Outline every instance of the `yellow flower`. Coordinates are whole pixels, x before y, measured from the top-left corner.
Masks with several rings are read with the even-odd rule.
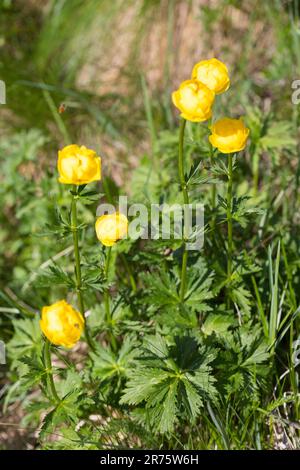
[[[96,152],[83,146],[73,145],[68,145],[58,152],[58,162],[59,182],[66,184],[73,184],[78,185],[90,183],[101,179],[101,158],[97,156]]]
[[[41,330],[51,343],[71,349],[80,338],[84,327],[84,320],[83,316],[64,300],[61,300],[49,306],[43,307],[40,323]]]
[[[249,129],[245,127],[242,119],[238,119],[222,118],[214,123],[211,128],[212,133],[209,137],[210,143],[215,147],[222,153],[228,154],[229,153],[239,152],[245,148],[249,134]]]
[[[118,240],[123,238],[127,235],[128,231],[128,220],[126,216],[118,212],[114,212],[116,213],[104,215],[98,218],[95,225],[97,237],[102,244],[106,246],[111,246],[115,244]]]
[[[212,91],[205,85],[195,80],[188,80],[181,83],[179,89],[172,93],[172,99],[174,104],[181,112],[181,116],[188,121],[200,122],[205,121],[211,117],[212,113],[211,107],[214,101],[215,93]]]
[[[197,80],[205,84],[206,86],[217,94],[223,93],[228,89],[230,85],[230,81],[227,68],[225,64],[215,58],[210,59],[201,61],[194,66],[192,73],[192,79]]]

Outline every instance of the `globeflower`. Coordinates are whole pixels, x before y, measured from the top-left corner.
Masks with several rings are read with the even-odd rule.
[[[216,94],[219,94],[224,92],[229,88],[230,84],[230,79],[228,74],[228,70],[225,64],[216,58],[201,61],[194,66],[192,73],[192,79],[197,80],[205,85]]]
[[[213,104],[215,96],[215,93],[204,84],[195,80],[187,80],[182,82],[178,90],[174,91],[172,94],[172,100],[174,104],[181,112],[181,117],[189,121],[199,122],[208,120],[212,114],[211,108]]]
[[[58,152],[58,162],[59,182],[66,184],[71,184],[78,185],[87,184],[91,182],[101,180],[101,158],[97,156],[96,152],[83,146],[73,145],[68,145]]]
[[[51,305],[43,307],[40,323],[41,330],[51,343],[58,346],[62,346],[68,348],[72,348],[80,338],[84,327],[84,320],[83,316],[64,300],[61,300]]]
[[[220,152],[225,154],[239,152],[245,148],[250,131],[244,124],[243,119],[233,119],[225,117],[215,122],[211,127],[211,135],[209,136],[209,140],[212,145],[217,148]]]
[[[95,226],[97,237],[102,244],[109,247],[114,245],[117,241],[123,238],[127,235],[128,231],[128,221],[127,217],[123,214],[118,212],[114,212],[116,213],[104,215],[98,218],[96,222]]]

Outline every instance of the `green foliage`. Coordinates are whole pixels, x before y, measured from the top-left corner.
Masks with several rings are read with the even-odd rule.
[[[168,345],[162,336],[146,338],[143,343],[143,354],[136,362],[131,372],[131,377],[127,383],[121,403],[127,403],[131,405],[138,405],[145,402],[145,418],[153,430],[162,433],[171,433],[178,418],[183,412],[187,419],[195,420],[199,414],[206,401],[215,401],[218,394],[214,385],[215,380],[211,373],[210,363],[215,359],[216,353],[205,348],[200,348],[195,339],[191,337],[174,338],[174,344]]]
[[[299,72],[299,2],[245,2],[224,0],[200,6],[201,36],[206,50],[217,50],[220,58],[228,64],[233,83],[227,93],[216,98],[213,118],[244,115],[251,132],[247,149],[233,158],[233,201],[229,204],[226,191],[228,178],[227,157],[208,145],[208,123],[186,123],[184,154],[184,175],[191,204],[204,203],[205,227],[193,226],[193,233],[185,240],[172,219],[170,238],[162,238],[163,228],[157,234],[157,239],[145,240],[140,236],[114,244],[108,264],[108,251],[96,239],[94,228],[97,206],[101,201],[116,203],[119,194],[128,194],[130,203],[161,205],[160,221],[169,209],[164,204],[184,203],[178,176],[178,124],[171,107],[171,92],[181,77],[178,37],[184,37],[175,20],[188,7],[181,1],[58,1],[46,3],[43,12],[30,1],[23,9],[18,2],[0,2],[0,78],[7,83],[8,107],[1,107],[0,176],[1,213],[0,218],[0,337],[7,345],[7,364],[0,367],[0,400],[5,422],[17,418],[19,427],[37,431],[31,434],[35,447],[43,449],[267,449],[280,446],[277,429],[282,429],[289,448],[299,448],[299,366],[295,361],[300,330],[299,215],[298,217],[300,169],[297,147],[300,108],[291,104],[291,83]],[[39,322],[42,307],[64,298],[79,311],[78,291],[82,294],[92,348],[86,343],[86,333],[72,350],[52,345],[50,366]],[[78,186],[78,191],[58,183],[56,167],[57,150],[70,141],[93,146],[103,159],[102,183]],[[158,26],[167,29],[166,57],[159,57],[164,71],[157,87],[154,62],[148,71],[140,52]],[[108,91],[107,60],[113,71],[118,68],[119,51],[110,59],[121,19],[131,39],[125,65],[116,76],[115,92]],[[186,286],[181,298],[183,247],[199,233],[204,233],[204,248],[188,252]],[[229,215],[233,221],[233,256],[230,277],[227,272]],[[79,286],[73,239],[75,230],[79,241],[81,277]],[[78,225],[74,227],[70,206],[75,195],[78,211]],[[64,101],[67,110],[60,115],[58,107]],[[52,375],[58,399],[51,389]],[[16,446],[7,440],[3,446]],[[98,65],[98,53],[104,58]]]

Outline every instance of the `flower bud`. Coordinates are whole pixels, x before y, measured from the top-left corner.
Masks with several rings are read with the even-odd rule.
[[[197,80],[204,84],[211,90],[216,94],[224,93],[230,86],[230,81],[228,73],[228,69],[224,63],[215,58],[211,59],[201,61],[194,66],[192,73],[192,79]]]
[[[102,244],[106,246],[111,246],[115,244],[119,240],[123,238],[127,235],[128,231],[128,221],[127,217],[123,214],[118,212],[114,212],[116,213],[104,215],[98,218],[96,222],[95,226],[97,237]]]
[[[238,119],[222,118],[214,123],[211,127],[211,135],[209,136],[209,140],[212,145],[217,148],[220,152],[225,154],[239,152],[245,148],[250,131],[246,128],[242,119]]]
[[[172,93],[172,99],[174,104],[181,112],[181,117],[189,121],[200,122],[205,121],[211,117],[212,113],[211,107],[214,101],[215,93],[209,89],[206,85],[194,80],[188,80],[183,82],[182,82],[178,90]]]
[[[83,316],[64,300],[61,300],[49,306],[43,307],[40,323],[41,330],[51,343],[68,348],[72,348],[80,338],[84,327],[84,320]]]
[[[68,145],[58,152],[58,162],[59,182],[66,184],[73,184],[78,185],[87,184],[101,179],[101,158],[97,156],[96,152],[83,146],[73,145]]]

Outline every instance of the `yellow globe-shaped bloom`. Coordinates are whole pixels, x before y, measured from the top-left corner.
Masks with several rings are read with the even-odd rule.
[[[211,107],[212,107],[214,101],[215,93],[209,89],[206,85],[195,80],[188,80],[181,83],[179,89],[172,93],[172,99],[174,104],[181,112],[181,116],[188,121],[198,122],[205,121],[211,117],[212,113]]]
[[[68,348],[72,348],[80,338],[84,328],[84,320],[83,316],[64,300],[61,300],[49,306],[43,307],[40,323],[41,330],[51,343]]]
[[[228,69],[224,63],[215,58],[211,59],[201,61],[194,66],[192,73],[192,79],[197,80],[204,84],[211,90],[216,94],[224,93],[230,86],[230,81],[228,73]]]
[[[96,222],[95,226],[97,237],[102,244],[106,246],[112,246],[119,240],[123,238],[127,235],[128,231],[128,221],[127,217],[123,214],[118,212],[114,212],[116,213],[104,215],[98,218]]]
[[[97,156],[96,152],[83,146],[73,145],[68,145],[58,152],[58,162],[59,182],[66,184],[73,184],[78,185],[87,184],[101,179],[101,158]]]
[[[209,140],[212,145],[217,148],[220,152],[225,154],[239,152],[245,148],[250,131],[246,128],[242,119],[222,118],[214,123],[211,128],[211,135],[209,136]]]

